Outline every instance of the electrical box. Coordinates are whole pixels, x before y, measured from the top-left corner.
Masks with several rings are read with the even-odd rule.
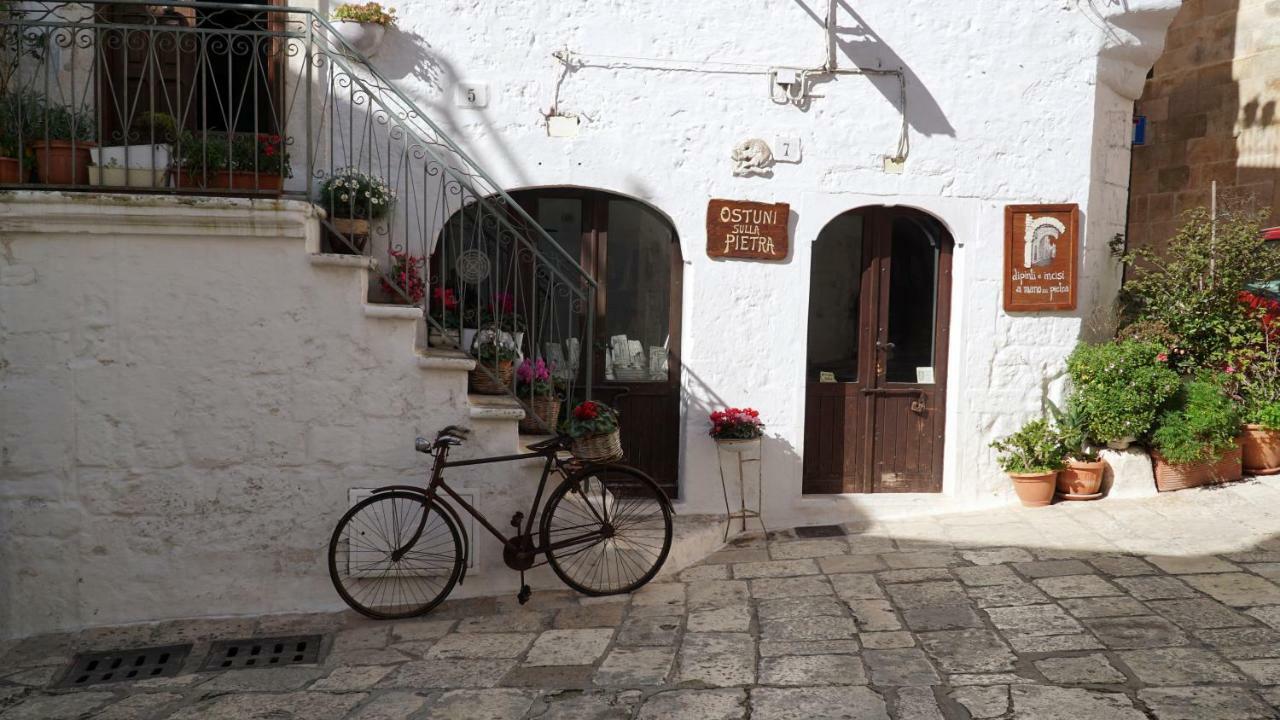
[[[455,89],[455,103],[458,107],[476,109],[487,107],[489,98],[488,86],[484,83],[463,82],[458,84]]]
[[[884,173],[893,174],[903,174],[905,162],[903,159],[885,156],[884,160],[883,169]]]
[[[574,137],[578,134],[579,120],[576,116],[551,115],[547,119],[548,136],[553,137],[563,137],[565,138]]]

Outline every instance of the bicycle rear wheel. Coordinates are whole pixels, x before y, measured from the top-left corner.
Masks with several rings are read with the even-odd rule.
[[[336,591],[352,609],[375,619],[395,619],[411,617],[428,612],[442,601],[454,587],[463,569],[464,553],[460,533],[450,514],[420,494],[403,491],[378,493],[358,503],[345,514],[333,532],[329,548],[329,569]]]
[[[608,465],[588,468],[567,478],[550,496],[541,521],[541,541],[552,569],[569,587],[588,595],[607,595],[631,592],[645,584],[657,574],[669,553],[672,535],[672,514],[669,499],[653,480],[637,469],[620,465]]]

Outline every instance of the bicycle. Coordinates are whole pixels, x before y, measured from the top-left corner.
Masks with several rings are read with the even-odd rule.
[[[658,573],[670,552],[673,508],[664,491],[641,470],[617,463],[585,464],[560,457],[572,440],[562,435],[530,446],[525,453],[455,461],[448,461],[449,449],[462,444],[470,431],[451,425],[440,431],[433,442],[417,437],[414,449],[435,457],[427,487],[396,485],[381,487],[347,511],[334,529],[329,546],[329,569],[336,591],[353,610],[376,619],[401,619],[425,614],[440,604],[465,577],[471,545],[453,501],[502,543],[504,564],[521,573],[520,603],[525,604],[531,593],[523,572],[546,563],[563,582],[577,592],[594,596],[628,593],[644,585]],[[445,469],[539,458],[545,459],[540,481],[527,516],[518,510],[509,522],[518,531],[511,537],[504,536],[489,519],[455,492],[444,480]],[[539,506],[552,471],[563,477],[539,515]],[[533,537],[535,519],[540,519],[536,544]]]

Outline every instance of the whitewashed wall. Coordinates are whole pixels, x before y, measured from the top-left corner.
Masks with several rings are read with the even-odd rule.
[[[612,190],[650,203],[675,223],[686,263],[683,342],[687,407],[683,431],[682,482],[689,507],[713,508],[719,495],[714,447],[705,436],[707,407],[723,403],[758,407],[768,422],[771,508],[781,521],[825,505],[800,499],[809,245],[831,217],[865,204],[907,204],[937,215],[956,238],[945,482],[950,499],[998,502],[1009,490],[986,445],[1041,409],[1040,396],[1060,386],[1065,355],[1084,332],[1090,314],[1111,300],[1120,274],[1106,252],[1106,241],[1123,229],[1131,101],[1159,50],[1178,1],[1012,0],[960,3],[878,0],[839,5],[838,64],[905,70],[911,153],[901,175],[883,172],[884,157],[895,153],[901,120],[896,78],[843,76],[818,84],[808,109],[773,104],[760,69],[723,64],[818,66],[826,59],[822,0],[711,1],[703,3],[540,1],[498,4],[456,1],[449,3],[399,3],[400,27],[372,57],[509,188],[570,185]],[[1083,288],[1078,312],[1009,316],[1000,307],[1003,205],[1034,202],[1076,202],[1083,209]],[[779,264],[708,260],[704,251],[706,201],[714,197],[791,203],[795,217],[792,256]],[[804,149],[800,164],[777,164],[771,177],[733,178],[729,150],[742,139],[798,136]],[[578,116],[582,123],[576,138],[549,137],[543,115],[553,104],[559,81],[559,112]],[[484,109],[458,108],[454,92],[459,82],[488,84],[490,104]],[[567,49],[583,63],[564,75],[552,52]]]

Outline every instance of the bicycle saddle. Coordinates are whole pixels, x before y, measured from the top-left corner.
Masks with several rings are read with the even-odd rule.
[[[553,448],[560,449],[564,449],[569,447],[571,439],[566,436],[559,435],[543,441],[531,444],[527,446],[530,451],[539,451]]]

